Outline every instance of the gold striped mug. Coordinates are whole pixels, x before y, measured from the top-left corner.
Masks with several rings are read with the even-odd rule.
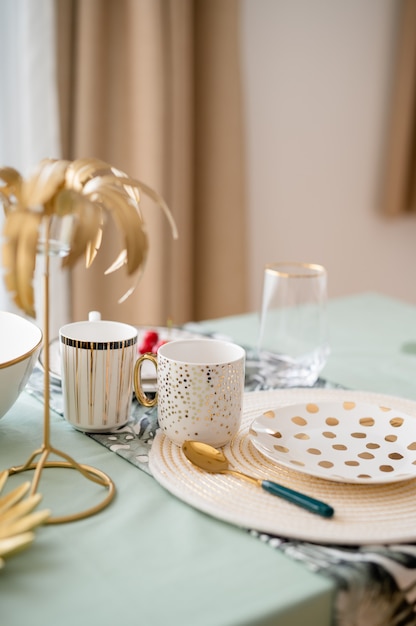
[[[64,417],[75,428],[84,432],[109,432],[124,426],[130,417],[133,392],[133,381],[134,367],[137,356],[137,340],[138,332],[136,328],[127,324],[111,321],[100,320],[76,322],[61,327],[59,333],[63,399],[64,403]]]

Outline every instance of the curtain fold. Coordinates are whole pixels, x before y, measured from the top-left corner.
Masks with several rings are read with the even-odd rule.
[[[195,228],[194,235],[196,244],[194,285],[195,301],[195,314],[198,319],[210,318],[229,313],[236,313],[244,307],[247,271],[246,263],[244,170],[243,113],[240,88],[239,3],[234,1],[210,0],[197,0],[195,20],[195,168]]]
[[[1,87],[0,110],[0,166],[13,166],[25,176],[29,175],[40,160],[46,157],[60,158],[61,153],[59,119],[58,92],[56,84],[57,67],[56,56],[55,21],[56,13],[54,0],[18,0],[3,0],[0,4],[0,65]],[[50,289],[52,294],[50,312],[51,335],[56,335],[60,326],[69,320],[69,305],[68,298],[69,284],[67,271],[61,270],[59,259],[50,258]],[[37,323],[42,327],[43,315],[43,303],[42,260],[40,256],[36,261],[35,288]],[[0,308],[24,315],[23,311],[12,303],[10,293],[6,291],[1,271],[0,280]],[[3,227],[4,215],[0,208],[0,231]]]
[[[384,214],[393,215],[412,212],[416,212],[416,0],[402,0],[398,27],[396,55],[388,138],[386,152],[386,162],[383,186],[382,206]]]
[[[121,245],[114,227],[109,222],[105,227],[103,245],[92,267],[87,270],[79,264],[72,273],[72,319],[85,319],[89,310],[100,310],[103,316],[136,324],[162,325],[238,313],[246,311],[244,152],[239,60],[239,0],[112,0],[57,0],[61,106],[64,156],[71,159],[88,156],[100,157],[154,188],[165,197],[177,223],[180,239],[173,242],[165,216],[150,200],[142,195],[142,207],[150,239],[149,257],[140,282],[132,296],[121,305],[116,302],[132,283],[122,270],[106,277],[103,273],[118,253]]]

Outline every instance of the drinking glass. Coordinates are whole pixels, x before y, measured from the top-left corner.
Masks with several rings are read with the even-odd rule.
[[[312,386],[317,380],[330,352],[326,309],[327,299],[327,270],[322,266],[317,264],[296,262],[280,262],[265,265],[262,304],[258,342],[259,372],[266,386],[279,387]]]

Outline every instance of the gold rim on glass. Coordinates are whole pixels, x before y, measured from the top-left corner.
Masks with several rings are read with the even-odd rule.
[[[298,278],[313,278],[328,274],[325,267],[319,264],[299,262],[277,262],[275,263],[266,264],[265,269],[266,271],[283,277]],[[309,272],[302,270],[310,270]],[[293,268],[292,270],[287,268]]]

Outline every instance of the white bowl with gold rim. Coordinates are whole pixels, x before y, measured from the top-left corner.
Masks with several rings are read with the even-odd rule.
[[[26,384],[35,366],[42,343],[42,330],[32,322],[16,314],[0,310],[0,419],[6,414],[16,401]]]

